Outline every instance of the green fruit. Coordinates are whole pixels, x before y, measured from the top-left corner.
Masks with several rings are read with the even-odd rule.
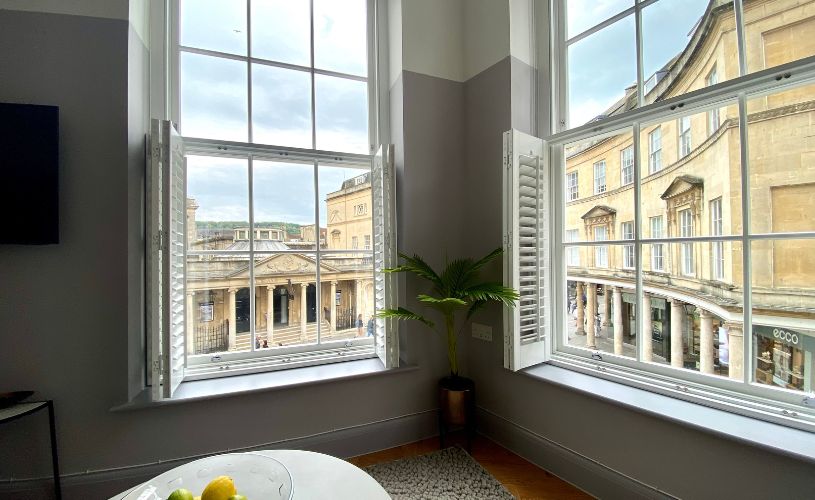
[[[180,488],[173,491],[167,500],[194,500],[193,494],[188,489]]]
[[[236,494],[229,497],[228,500],[249,500],[245,496],[240,494]]]

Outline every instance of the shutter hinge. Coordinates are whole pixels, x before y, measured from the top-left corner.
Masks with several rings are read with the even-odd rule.
[[[157,232],[156,233],[153,238],[153,244],[155,249],[159,251],[165,250],[164,249],[164,231],[161,230]]]
[[[153,361],[153,370],[154,374],[161,376],[162,372],[162,355],[159,355],[157,359]]]

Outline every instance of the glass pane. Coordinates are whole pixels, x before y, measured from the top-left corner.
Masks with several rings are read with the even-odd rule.
[[[781,388],[811,392],[815,386],[815,371],[813,367],[813,356],[815,350],[815,280],[812,273],[815,268],[815,240],[809,239],[753,241],[752,253],[753,349],[754,355],[753,365],[755,382]]]
[[[316,68],[334,71],[361,76],[367,76],[367,29],[366,0],[314,0],[314,55]]]
[[[246,41],[247,37],[246,22],[246,2],[240,2],[217,0],[181,0],[179,9],[180,21],[180,45],[185,46],[241,55],[246,55]]]
[[[569,46],[568,53],[569,126],[574,127],[584,124],[598,117],[616,114],[636,106],[636,57],[634,16],[631,15],[596,33]],[[604,55],[598,58],[598,54]]]
[[[255,250],[260,252],[291,249],[304,250],[314,250],[316,246],[314,230],[315,208],[314,203],[314,164],[302,164],[254,160],[253,165],[253,182],[255,237]]]
[[[636,325],[635,284],[634,273],[625,272],[615,278],[614,282],[626,281],[628,286],[615,286],[606,281],[605,273],[579,266],[567,265],[567,344],[574,347],[583,347],[636,359]],[[580,247],[577,253],[580,262],[593,260],[597,254],[608,254],[608,259],[612,262],[621,258],[624,250],[622,245],[611,245],[602,247]],[[579,247],[567,248],[566,258],[568,263],[570,251]]]
[[[644,238],[659,238],[732,235],[741,233],[741,190],[740,147],[737,106],[733,104],[713,111],[721,116],[721,126],[708,136],[709,112],[698,113],[656,124],[643,125],[641,135],[641,181],[642,233]],[[660,222],[651,220],[662,217]],[[661,224],[654,227],[650,224]]]
[[[738,343],[743,338],[739,332],[743,322],[742,255],[740,242],[715,241],[709,242],[643,245],[643,278],[645,290],[643,308],[650,307],[650,314],[642,318],[643,330],[652,332],[645,340],[643,360],[725,377],[730,375],[731,359],[741,359],[741,344],[731,347],[731,343]],[[661,270],[652,264],[655,260],[661,264]],[[741,376],[737,370],[733,377]]]
[[[763,1],[750,3],[744,7],[745,33],[745,42],[747,54],[747,66],[749,72],[757,71],[815,55],[815,39],[812,35],[815,30],[815,21],[810,6],[804,3],[796,2],[784,3]]]
[[[374,311],[373,274],[373,266],[372,257],[354,254],[322,254],[321,266],[321,291],[322,319],[321,342],[340,339],[373,337],[374,333],[373,315]]]
[[[567,38],[571,38],[632,6],[634,0],[611,0],[600,2],[593,0],[567,0],[566,4],[567,28]]]
[[[184,136],[191,137],[247,142],[248,137],[248,108],[247,69],[246,63],[233,60],[181,52],[180,58],[180,128]]]
[[[367,83],[358,81],[321,75],[315,75],[316,95],[316,109],[317,149],[332,151],[346,152],[367,154],[369,152]]]
[[[738,76],[739,70],[735,30],[733,26],[732,3],[727,10],[716,17],[703,17],[708,5],[708,0],[661,0],[643,9],[642,17],[643,29],[643,66],[645,102],[650,103],[699,89]]]
[[[206,354],[229,351],[251,351],[249,279],[248,268],[248,255],[187,256],[187,322],[190,326],[187,331],[188,354]]]
[[[308,253],[298,254],[262,254],[255,255],[256,315],[256,333],[255,348],[260,349],[302,344],[316,343],[317,333],[316,255]]]
[[[310,43],[310,15],[309,2],[293,2],[289,0],[252,0],[251,4],[252,14],[252,57],[305,66],[311,66]]]
[[[359,169],[321,165],[319,173],[320,208],[320,228],[325,231],[324,240],[328,249],[372,251],[372,212],[373,208],[370,173],[369,169]]]
[[[249,215],[248,178],[248,160],[202,156],[187,156],[187,237],[189,250],[235,250],[246,233],[248,238]]]
[[[815,85],[806,85],[786,91],[748,100],[748,134],[752,223],[751,232],[755,233],[815,231],[815,136],[812,131],[815,120],[815,108],[802,105],[815,99]]]
[[[253,130],[253,142],[290,147],[312,148],[311,99],[311,77],[307,72],[254,64],[252,68]]]

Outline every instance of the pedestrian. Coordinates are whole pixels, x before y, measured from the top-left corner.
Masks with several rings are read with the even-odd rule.
[[[369,320],[367,326],[367,332],[366,336],[371,338],[374,334],[374,328],[375,324],[374,321],[374,317],[372,316]]]
[[[361,337],[363,333],[362,331],[364,323],[363,324],[363,319],[362,314],[359,314],[357,320],[356,324],[357,328],[357,337]]]

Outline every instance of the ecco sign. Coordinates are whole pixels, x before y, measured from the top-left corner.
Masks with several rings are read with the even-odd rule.
[[[759,335],[772,340],[778,341],[784,344],[801,349],[810,350],[813,348],[812,342],[814,338],[797,331],[782,328],[759,325],[754,325],[754,332]]]
[[[797,333],[785,330],[778,328],[773,328],[773,336],[774,338],[791,345],[796,346],[799,344],[799,338]]]

